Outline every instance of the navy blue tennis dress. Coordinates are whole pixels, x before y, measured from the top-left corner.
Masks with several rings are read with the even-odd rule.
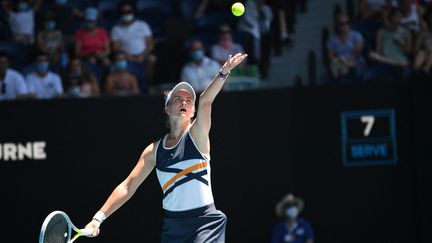
[[[162,230],[161,239],[161,243],[221,243],[225,242],[225,234],[226,216],[220,211],[215,208],[211,187],[210,174],[210,158],[208,158],[199,151],[190,134],[188,128],[175,146],[169,148],[165,147],[166,139],[165,135],[158,143],[156,153],[156,170],[158,179],[163,191],[164,224]]]

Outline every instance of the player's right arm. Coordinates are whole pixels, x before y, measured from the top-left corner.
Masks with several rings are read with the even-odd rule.
[[[148,146],[143,152],[140,157],[136,165],[128,177],[115,188],[100,210],[100,211],[104,213],[106,217],[110,216],[113,213],[132,197],[135,192],[140,185],[147,177],[151,172],[155,166],[156,162],[155,155],[155,150],[157,146],[153,143]],[[97,236],[99,232],[100,222],[94,219],[90,223],[86,225],[86,228],[93,228],[93,236]]]

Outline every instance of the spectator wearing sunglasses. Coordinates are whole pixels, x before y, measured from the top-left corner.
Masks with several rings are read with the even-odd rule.
[[[327,43],[328,55],[331,75],[334,80],[340,82],[360,80],[360,75],[365,68],[365,61],[362,56],[364,41],[362,34],[351,29],[349,19],[346,15],[340,15],[337,19],[337,23],[336,34],[330,37]]]

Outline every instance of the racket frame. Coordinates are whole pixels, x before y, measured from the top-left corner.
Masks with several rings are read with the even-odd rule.
[[[50,213],[45,219],[42,225],[40,234],[39,239],[39,243],[43,243],[44,238],[46,229],[49,223],[54,216],[58,215],[62,215],[66,220],[68,227],[67,238],[67,242],[70,243],[74,242],[78,237],[83,236],[87,236],[91,234],[92,230],[90,229],[85,229],[81,230],[74,225],[67,214],[65,212],[57,210]],[[72,229],[77,233],[71,240],[71,237]]]

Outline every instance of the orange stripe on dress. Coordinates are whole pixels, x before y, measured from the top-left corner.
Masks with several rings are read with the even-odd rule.
[[[163,190],[164,191],[179,178],[193,171],[207,167],[208,162],[202,162],[200,163],[199,163],[190,167],[189,167],[178,173],[165,183],[162,188]]]

